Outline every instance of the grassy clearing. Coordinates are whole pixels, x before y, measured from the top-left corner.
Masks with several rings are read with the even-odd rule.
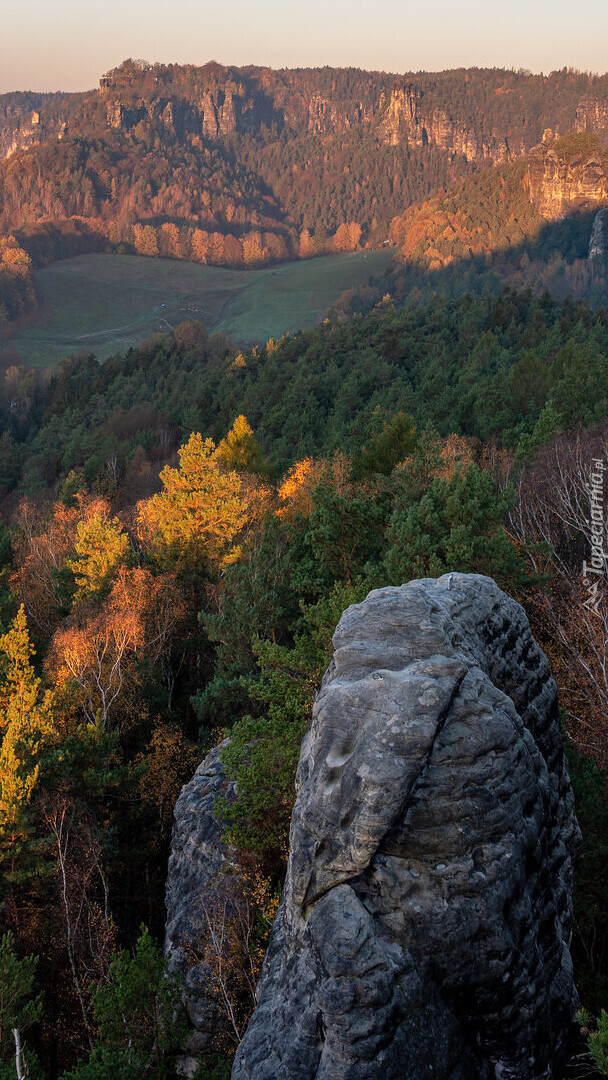
[[[145,338],[189,318],[202,319],[210,331],[221,331],[241,346],[312,326],[345,289],[364,284],[370,276],[384,273],[393,253],[385,249],[347,255],[331,256],[254,271],[236,271],[169,260],[102,254],[81,256],[61,261],[39,272],[37,285],[42,304],[40,310],[16,331],[8,346],[27,364],[45,367],[74,352],[91,351],[101,360],[138,344]]]

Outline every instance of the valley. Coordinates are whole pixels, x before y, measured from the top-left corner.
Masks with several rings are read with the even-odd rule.
[[[238,345],[249,345],[313,326],[325,311],[346,290],[359,288],[372,276],[381,277],[390,264],[393,249],[386,249],[314,258],[258,270],[234,270],[167,259],[152,259],[143,256],[92,254],[59,261],[37,272],[36,286],[40,300],[39,308],[0,346],[0,359],[44,368],[73,353],[92,352],[100,361],[136,346],[154,333],[165,333],[181,322],[194,319],[203,321],[209,332],[223,333]]]

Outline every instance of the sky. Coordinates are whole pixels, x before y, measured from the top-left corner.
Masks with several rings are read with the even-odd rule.
[[[97,86],[100,75],[129,57],[152,61],[202,64],[210,60],[233,65],[257,64],[274,67],[351,66],[398,73],[466,66],[495,66],[548,72],[565,66],[599,72],[608,70],[608,3],[604,0],[465,0],[102,0],[0,0],[0,90],[84,90]]]

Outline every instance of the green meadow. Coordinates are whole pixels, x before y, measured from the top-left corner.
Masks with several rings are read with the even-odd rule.
[[[386,249],[323,257],[256,270],[231,270],[176,261],[135,256],[98,254],[78,256],[56,263],[38,272],[36,281],[41,308],[23,323],[6,344],[16,360],[35,366],[47,366],[75,352],[92,352],[101,360],[137,345],[151,335],[168,330],[186,319],[201,319],[210,332],[222,332],[239,345],[248,345],[312,326],[344,290],[365,284],[371,275],[380,276],[389,265],[393,251]]]

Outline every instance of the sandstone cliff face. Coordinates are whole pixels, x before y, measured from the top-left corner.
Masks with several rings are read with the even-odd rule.
[[[576,132],[588,132],[598,134],[602,137],[604,143],[608,143],[608,101],[595,99],[591,97],[585,97],[576,108],[575,128]]]
[[[229,86],[206,94],[201,103],[201,107],[203,134],[214,138],[227,135],[237,130],[237,121],[233,91]]]
[[[62,139],[67,129],[67,120],[62,118],[48,117],[37,110],[33,110],[25,117],[21,118],[0,130],[0,159],[7,159],[17,152],[30,149],[53,137]]]
[[[56,93],[15,92],[17,93],[0,95],[0,160],[8,158],[17,152],[30,149],[50,139],[61,138],[66,133],[74,113],[86,95],[82,93],[63,94]]]
[[[405,141],[417,146],[432,145],[453,155],[458,154],[463,156],[470,162],[491,161],[497,163],[513,160],[527,151],[522,139],[509,140],[507,136],[493,131],[486,134],[481,134],[471,129],[463,119],[453,118],[443,110],[434,109],[431,103],[427,103],[423,91],[411,84],[393,90],[383,97],[380,128],[385,142],[393,146]]]
[[[334,101],[319,94],[313,94],[308,103],[308,120],[307,129],[310,134],[323,136],[354,128],[360,125],[371,125],[378,113],[378,109],[373,107],[366,107],[362,101],[354,101],[347,103]]]
[[[572,866],[580,841],[561,744],[555,686],[544,655],[535,644],[523,610],[485,577],[454,574],[376,591],[344,613],[334,636],[335,654],[324,680],[300,759],[287,880],[259,987],[259,1004],[235,1059],[233,1080],[531,1080],[560,1076],[569,1028],[576,1005],[570,958]]]
[[[549,132],[543,142],[531,151],[528,169],[530,198],[537,211],[549,220],[557,220],[569,213],[591,209],[608,201],[608,158],[596,150],[582,150],[577,153],[560,151],[560,142],[552,143]]]
[[[243,130],[247,125],[239,126],[239,97],[235,94],[234,87],[228,85],[206,90],[194,104],[180,97],[161,97],[150,100],[143,99],[127,102],[113,93],[113,87],[102,86],[101,91],[105,99],[107,125],[112,128],[127,131],[143,120],[151,122],[157,121],[173,129],[180,137],[186,133],[197,134],[213,139],[226,136],[237,130]]]
[[[380,143],[392,145],[433,146],[452,156],[461,155],[474,164],[509,161],[525,153],[530,144],[520,135],[513,135],[507,122],[504,130],[491,120],[474,122],[464,106],[451,112],[437,102],[435,93],[413,81],[402,84],[393,76],[368,76],[367,85],[346,87],[334,79],[330,87],[321,76],[318,90],[307,87],[306,73],[296,74],[284,86],[279,75],[265,69],[222,69],[217,65],[209,65],[209,84],[196,94],[193,90],[170,93],[167,79],[157,85],[151,72],[135,70],[118,78],[110,74],[101,79],[100,92],[106,100],[109,126],[127,130],[144,118],[172,123],[170,112],[189,110],[188,120],[175,125],[177,131],[202,134],[209,138],[221,138],[235,131],[254,131],[264,124],[275,123],[279,129],[286,126],[295,132],[324,137],[363,126]],[[149,78],[152,100],[142,97],[137,100],[138,78]],[[160,102],[161,85],[166,88],[166,97]]]

